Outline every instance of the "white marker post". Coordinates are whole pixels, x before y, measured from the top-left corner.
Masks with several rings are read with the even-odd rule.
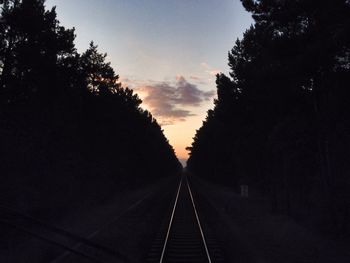
[[[241,191],[241,197],[246,198],[250,197],[249,196],[248,187],[248,185],[240,185]]]

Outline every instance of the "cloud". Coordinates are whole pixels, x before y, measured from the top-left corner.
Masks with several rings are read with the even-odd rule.
[[[192,80],[199,81],[202,79],[200,77],[193,75],[191,75],[190,78]]]
[[[221,69],[217,69],[212,67],[206,63],[204,62],[203,61],[200,65],[204,70],[207,73],[212,76],[215,76],[223,71],[219,70]]]
[[[198,85],[203,85],[207,86],[212,84],[213,83],[213,79],[211,78],[208,79],[208,78],[202,76],[202,77],[196,75],[192,75],[188,77],[190,78],[189,79]]]
[[[161,125],[170,125],[180,121],[185,121],[187,117],[194,116],[190,109],[192,107],[199,107],[202,103],[211,99],[215,94],[214,90],[206,92],[201,90],[194,84],[187,81],[183,76],[180,75],[176,77],[176,82],[167,81],[163,82],[152,82],[140,87],[135,88],[136,92],[140,93],[144,103],[150,110],[155,117],[160,120]]]
[[[215,76],[220,73],[222,72],[218,69],[213,69],[215,70],[211,70],[209,73],[210,75]]]
[[[209,69],[211,67],[205,62],[203,62],[199,65],[202,65],[200,66],[206,69]]]

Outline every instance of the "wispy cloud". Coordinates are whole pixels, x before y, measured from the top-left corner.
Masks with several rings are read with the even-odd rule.
[[[223,72],[219,69],[211,67],[208,63],[204,62],[203,61],[200,65],[204,70],[207,73],[212,76],[215,76],[221,72]]]
[[[198,81],[202,79],[200,77],[195,75],[191,75],[190,78],[192,80]]]
[[[140,86],[134,88],[136,92],[140,94],[145,104],[156,118],[159,119],[162,125],[170,125],[180,121],[185,121],[187,117],[194,116],[191,110],[191,108],[200,106],[203,102],[211,100],[216,93],[213,91],[204,91],[198,88],[198,86],[187,81],[182,75],[176,77],[176,81],[152,82],[144,83]]]

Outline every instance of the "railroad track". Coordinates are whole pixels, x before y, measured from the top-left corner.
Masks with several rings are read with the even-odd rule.
[[[179,184],[176,196],[171,211],[170,218],[164,222],[152,246],[147,258],[147,262],[152,263],[156,262],[160,263],[187,262],[185,263],[198,262],[205,262],[209,263],[216,262],[224,262],[223,254],[213,238],[207,235],[203,230],[202,223],[200,219],[191,189],[186,176],[183,176]]]
[[[95,232],[85,237],[80,236],[42,221],[2,204],[0,206],[0,224],[16,229],[21,232],[61,249],[62,253],[50,261],[51,263],[78,262],[152,262],[224,262],[222,252],[201,220],[195,202],[196,196],[192,192],[186,176],[183,176],[175,192],[162,190],[162,194],[154,193],[154,197],[150,198],[146,197],[133,204],[122,214]],[[147,257],[147,242],[152,239],[157,232],[155,227],[152,235],[144,236],[146,242],[143,246],[146,251],[130,252],[127,245],[120,243],[124,236],[139,223],[143,222],[133,234],[140,233],[152,225],[157,226],[156,222],[160,222],[160,230]],[[130,253],[138,253],[145,260],[139,261]],[[164,217],[168,206],[168,216]],[[123,251],[123,255],[117,251]],[[152,209],[159,212],[154,213]]]

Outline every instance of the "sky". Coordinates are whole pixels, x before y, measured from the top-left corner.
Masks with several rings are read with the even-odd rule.
[[[46,8],[56,7],[58,18],[62,25],[68,28],[75,27],[77,37],[75,43],[79,52],[85,51],[92,40],[99,46],[99,51],[108,54],[107,60],[110,61],[124,86],[134,89],[143,101],[142,107],[149,110],[161,125],[164,132],[173,147],[179,159],[184,160],[188,158],[186,147],[191,145],[193,137],[205,118],[207,110],[213,107],[213,101],[216,94],[215,75],[220,72],[229,73],[227,62],[228,51],[233,47],[237,38],[241,38],[243,33],[252,23],[251,15],[245,11],[241,4],[240,0],[90,0],[46,0]]]

